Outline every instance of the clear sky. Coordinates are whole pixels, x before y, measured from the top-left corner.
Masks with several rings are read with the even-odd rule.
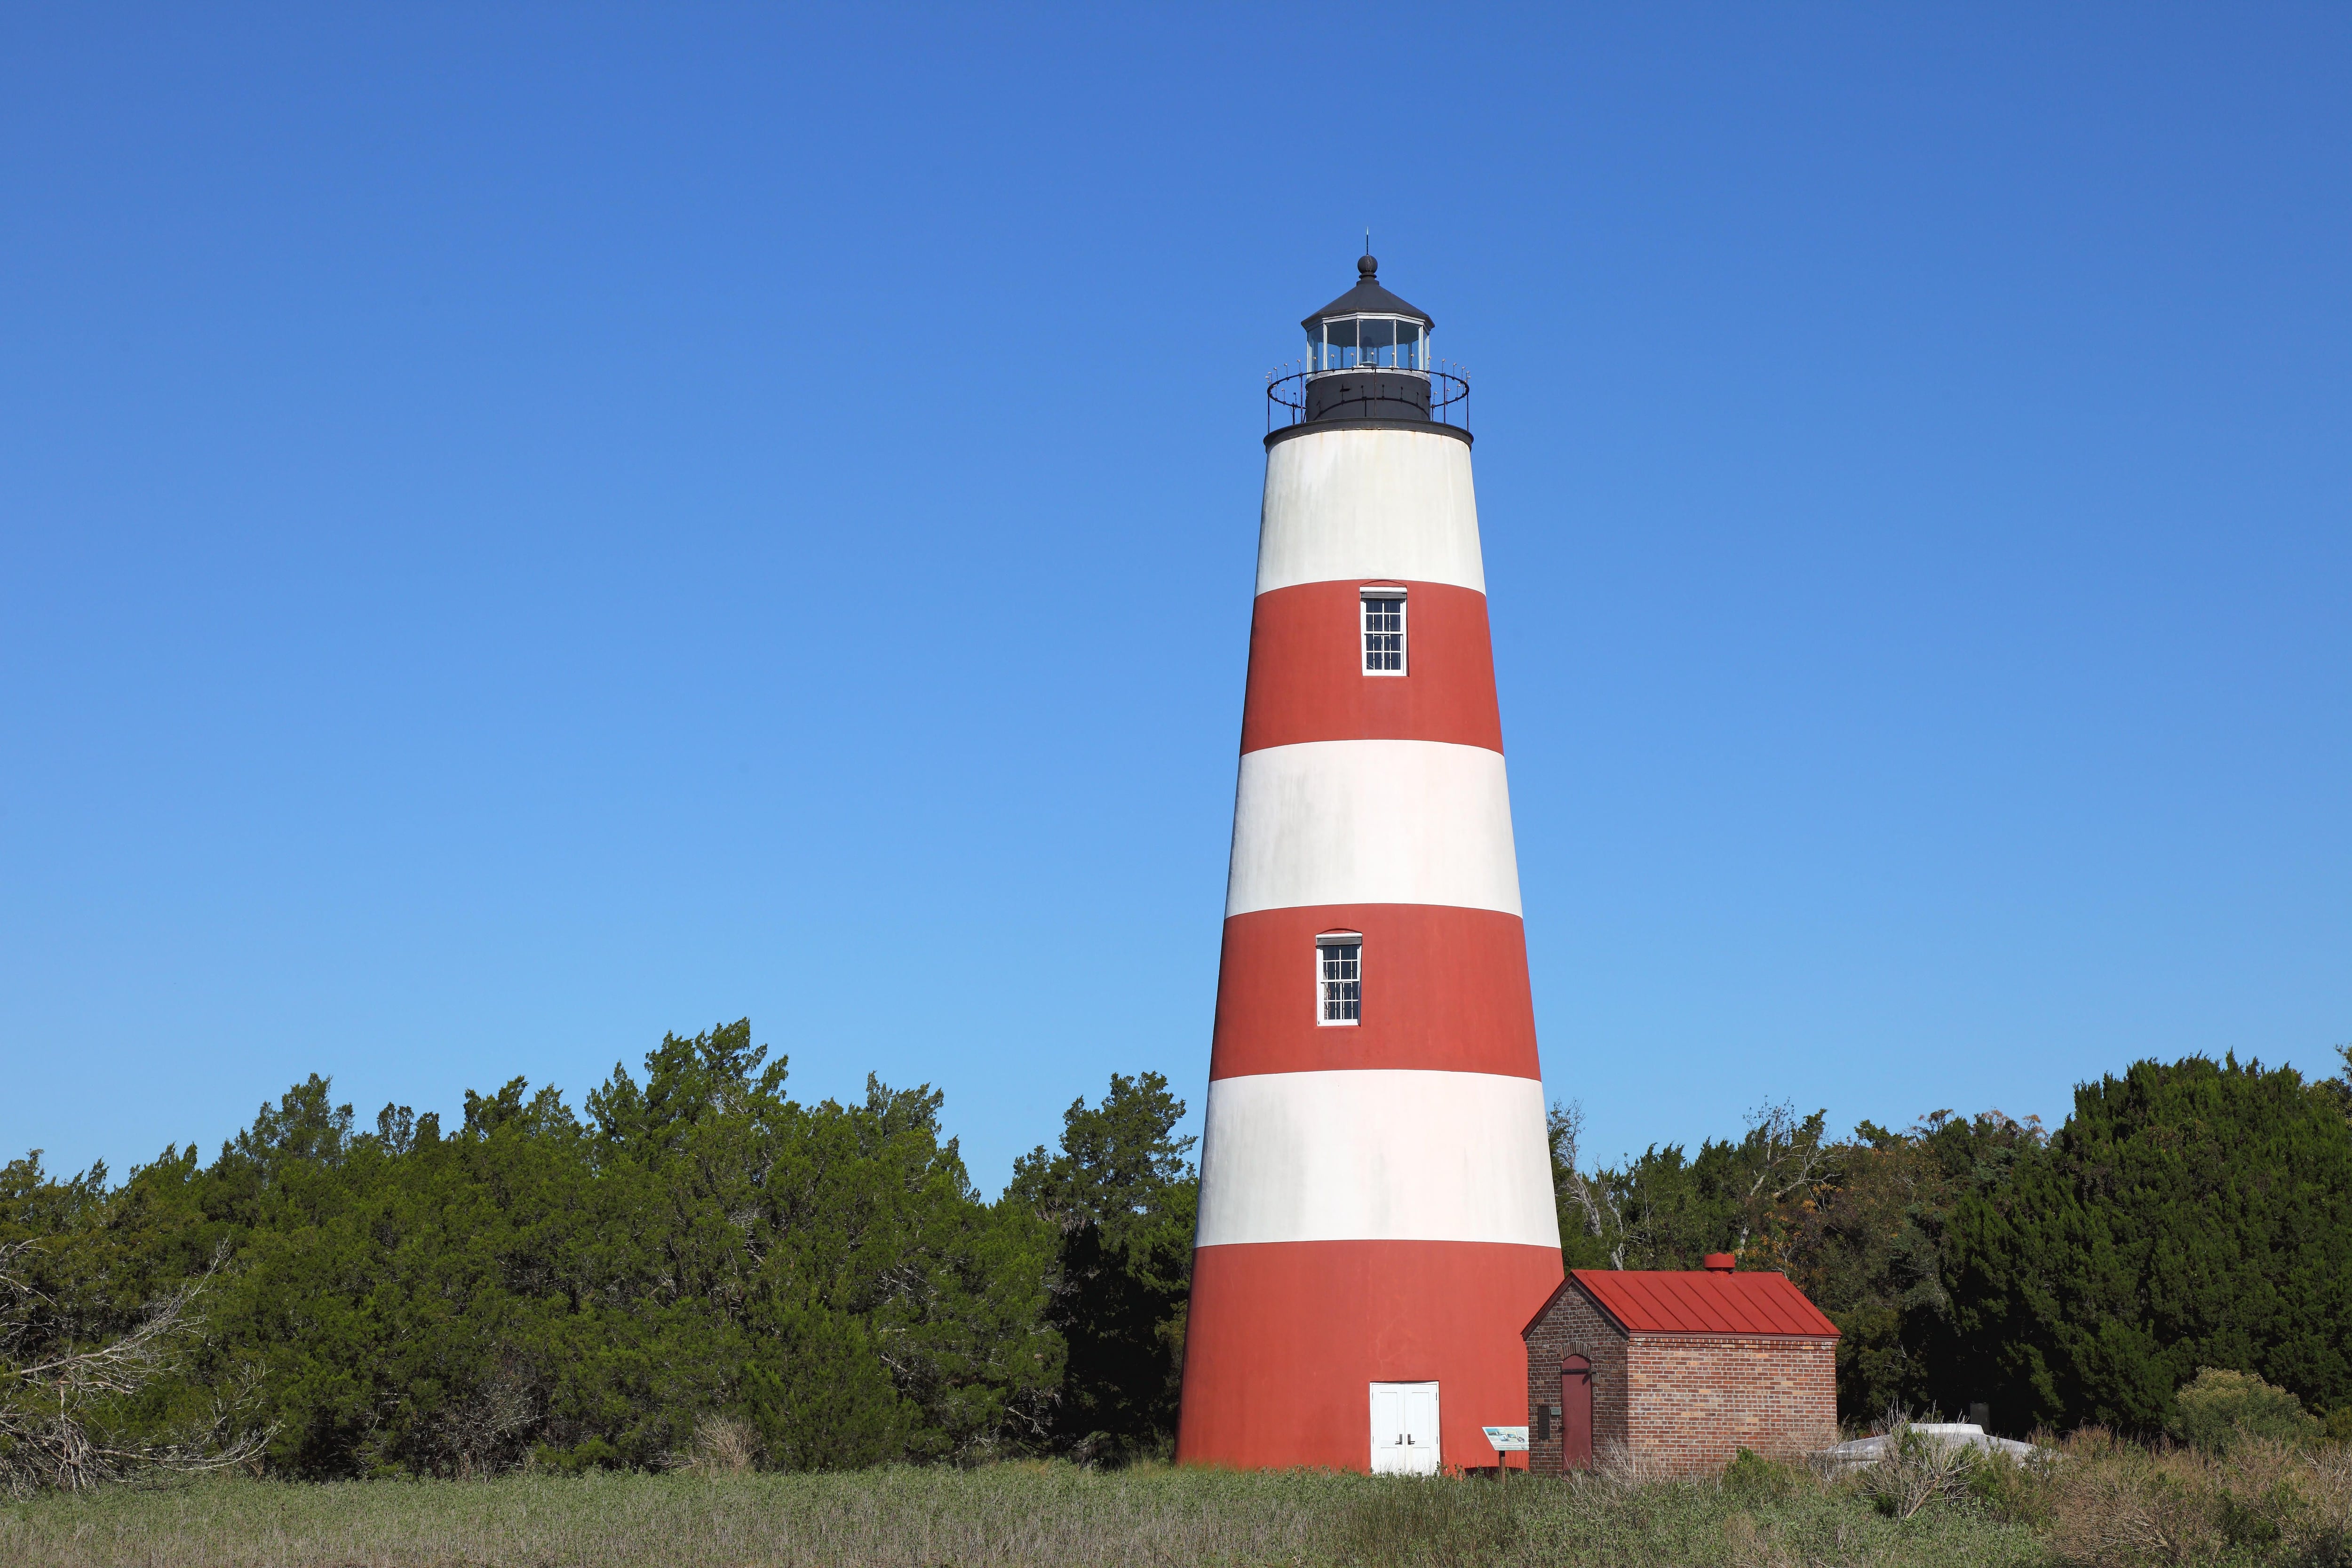
[[[1436,352],[1465,363],[1546,1082],[1587,1109],[1593,1155],[1734,1131],[1767,1100],[1897,1124],[1940,1107],[2063,1117],[2073,1084],[2141,1057],[2231,1051],[2326,1071],[2352,1002],[2352,8],[2310,5],[901,9],[667,6],[14,6],[0,49],[0,1157],[38,1145],[61,1170],[220,1140],[313,1069],[359,1105],[441,1110],[518,1074],[578,1094],[659,1038],[749,1015],[808,1099],[929,1080],[986,1189],[1114,1070],[1162,1069],[1198,1110],[1206,1072],[1263,461],[1261,386],[1307,312],[1346,288],[1367,225],[1387,284],[1437,318]]]

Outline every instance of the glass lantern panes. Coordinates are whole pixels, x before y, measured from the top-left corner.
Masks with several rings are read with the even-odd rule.
[[[1309,362],[1316,370],[1324,372],[1364,368],[1426,371],[1429,365],[1426,335],[1420,321],[1391,317],[1331,318],[1318,322],[1308,337]]]

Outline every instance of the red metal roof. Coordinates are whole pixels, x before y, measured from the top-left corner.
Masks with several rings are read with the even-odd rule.
[[[1837,1338],[1840,1331],[1783,1275],[1776,1272],[1654,1271],[1577,1269],[1570,1279],[1621,1325],[1633,1333],[1723,1333]]]

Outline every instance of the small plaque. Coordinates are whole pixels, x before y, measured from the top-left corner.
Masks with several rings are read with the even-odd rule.
[[[1491,1447],[1498,1453],[1528,1451],[1528,1428],[1525,1426],[1489,1426],[1483,1428]]]

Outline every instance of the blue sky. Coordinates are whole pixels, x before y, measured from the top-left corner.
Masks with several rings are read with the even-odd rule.
[[[0,82],[0,1151],[125,1166],[190,1138],[209,1148],[310,1070],[359,1105],[441,1109],[518,1074],[577,1094],[660,1037],[749,1015],[807,1098],[929,1080],[985,1188],[1113,1070],[1162,1069],[1197,1109],[1205,1077],[1261,476],[1261,384],[1372,231],[1386,283],[1437,317],[1436,351],[1465,364],[1547,1086],[1586,1107],[1592,1154],[1730,1131],[1767,1100],[1897,1124],[1938,1107],[2063,1116],[2072,1084],[2141,1057],[2230,1050],[2324,1071],[2352,1026],[2352,10],[2317,6],[940,10],[423,6],[11,9]]]

